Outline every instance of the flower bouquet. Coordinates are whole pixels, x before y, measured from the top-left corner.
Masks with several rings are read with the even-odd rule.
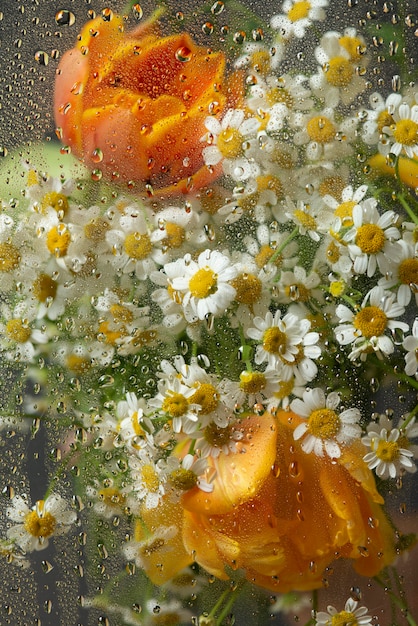
[[[46,576],[58,561],[78,598],[67,624],[92,614],[95,624],[264,624],[295,619],[307,625],[415,625],[414,609],[399,572],[415,544],[413,486],[417,455],[418,323],[418,90],[414,87],[413,40],[416,23],[404,1],[374,9],[324,0],[285,0],[265,19],[240,4],[217,1],[180,13],[163,4],[146,10],[134,3],[117,13],[107,7],[90,15],[71,48],[50,60],[56,63],[53,102],[56,139],[12,157],[19,173],[2,181],[0,224],[0,345],[3,373],[0,396],[7,459],[13,456],[13,441],[41,455],[44,471],[33,477],[37,489],[14,468],[3,491],[0,546],[10,577],[25,577],[40,564]],[[61,10],[55,14],[56,29],[73,27],[72,12]],[[46,66],[48,54],[38,51],[34,57]],[[47,593],[46,613],[55,610]],[[64,563],[71,552],[74,566]]]

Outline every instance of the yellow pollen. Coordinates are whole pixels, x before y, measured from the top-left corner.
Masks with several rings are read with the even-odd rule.
[[[287,14],[288,18],[291,22],[295,22],[299,20],[307,17],[311,8],[311,3],[306,0],[299,0],[290,8]]]
[[[364,224],[358,228],[356,239],[356,243],[364,254],[376,254],[384,248],[385,242],[385,237],[384,232],[377,224]]]
[[[227,128],[221,132],[219,136],[217,141],[217,145],[218,149],[223,157],[232,159],[237,157],[241,155],[243,151],[242,146],[244,139],[242,135],[237,129],[233,128]]]
[[[341,197],[342,192],[346,185],[345,181],[340,177],[340,176],[336,175],[327,177],[320,183],[319,188],[319,192],[322,197],[326,195],[330,195],[339,200]]]
[[[339,432],[341,423],[338,414],[333,410],[326,408],[313,410],[308,419],[308,425],[309,431],[314,437],[325,440],[336,436]]]
[[[345,291],[345,283],[342,279],[338,281],[332,281],[330,284],[330,292],[333,297],[339,297],[343,295]]]
[[[101,340],[111,345],[116,345],[118,339],[120,339],[123,332],[111,330],[109,326],[109,321],[99,323],[98,331],[98,335],[103,337]]]
[[[392,126],[394,124],[394,120],[391,114],[386,110],[383,111],[378,114],[377,127],[380,133],[383,131],[383,128]]]
[[[112,316],[115,323],[131,323],[134,318],[133,312],[129,309],[123,305],[119,304],[115,304],[110,307],[110,312]]]
[[[384,333],[387,325],[387,317],[383,311],[379,307],[373,306],[367,306],[355,315],[353,322],[354,327],[359,330],[364,337],[368,338],[380,336]]]
[[[27,532],[34,537],[41,538],[47,538],[53,535],[56,525],[56,519],[50,512],[46,512],[43,516],[39,516],[36,510],[32,510],[25,516],[24,527]]]
[[[351,61],[359,61],[365,48],[364,45],[360,39],[356,37],[351,37],[346,35],[339,38],[339,44],[349,53]]]
[[[91,361],[85,357],[75,354],[69,354],[66,359],[66,364],[68,368],[73,372],[79,375],[84,374],[91,366]]]
[[[325,76],[329,84],[336,87],[347,87],[351,82],[354,72],[353,66],[350,61],[343,57],[333,57],[326,65]]]
[[[271,67],[271,60],[269,52],[266,50],[258,50],[253,53],[251,57],[251,67],[257,72],[263,75],[269,74]]]
[[[162,410],[167,413],[172,417],[179,417],[183,415],[187,412],[188,408],[188,402],[184,395],[179,393],[173,392],[164,399],[162,406]]]
[[[339,247],[335,242],[331,241],[327,248],[326,253],[327,260],[332,264],[337,263],[340,257],[341,256]]]
[[[41,212],[45,214],[47,207],[52,207],[56,212],[60,214],[60,217],[64,217],[68,210],[69,206],[67,197],[63,194],[56,192],[48,192],[43,198],[41,202]]]
[[[256,206],[258,202],[260,197],[260,193],[257,191],[238,199],[237,204],[238,204],[240,208],[247,212],[251,211]]]
[[[353,210],[356,204],[354,201],[347,201],[342,203],[335,209],[334,214],[336,217],[340,218],[342,226],[346,228],[353,226],[353,220],[352,216]]]
[[[276,147],[273,151],[272,160],[280,167],[284,169],[289,170],[294,168],[295,164],[294,158],[290,152],[286,152],[283,148]]]
[[[329,622],[330,626],[358,626],[358,622],[353,613],[345,611],[342,611],[337,614],[333,615],[331,621]]]
[[[240,375],[240,382],[239,387],[246,393],[251,394],[258,393],[266,387],[266,378],[264,374],[260,372],[255,372],[243,371]]]
[[[217,276],[213,270],[208,267],[199,269],[189,280],[189,288],[192,296],[200,299],[206,298],[216,292],[217,288]]]
[[[230,442],[231,432],[231,427],[222,428],[218,426],[213,422],[205,428],[204,435],[205,440],[211,445],[215,447],[223,447],[221,446],[226,445]]]
[[[273,191],[276,195],[277,199],[283,198],[283,186],[280,180],[276,176],[270,175],[261,175],[263,176],[258,176],[256,180],[258,189],[260,191],[269,190]]]
[[[127,255],[131,258],[137,260],[142,260],[148,257],[152,250],[152,244],[150,238],[148,234],[141,234],[138,232],[133,232],[135,233],[130,233],[126,236],[124,244],[124,248]]]
[[[385,462],[392,462],[396,460],[399,456],[399,443],[394,441],[390,442],[383,440],[379,440],[377,447],[375,450],[376,456],[381,460]]]
[[[326,117],[322,116],[315,116],[308,121],[307,128],[307,132],[311,140],[321,144],[329,143],[333,141],[335,137],[336,131],[334,124]]]
[[[103,218],[99,217],[94,219],[93,219],[85,225],[84,229],[84,233],[87,239],[94,242],[94,243],[98,243],[104,240],[106,233],[111,225]]]
[[[177,224],[169,222],[167,222],[164,228],[166,236],[162,241],[162,245],[167,248],[171,249],[175,249],[181,247],[185,240],[186,234],[184,228]]]
[[[304,228],[314,231],[317,229],[317,223],[314,217],[313,217],[307,212],[297,208],[294,212],[294,216]]]
[[[34,186],[39,184],[39,180],[37,174],[35,170],[32,169],[28,171],[27,183],[29,187]]]
[[[12,319],[7,322],[6,327],[6,333],[8,337],[17,343],[24,343],[28,341],[31,335],[31,329],[24,320],[20,319]]]
[[[33,294],[40,302],[44,302],[49,299],[53,299],[57,293],[58,283],[47,274],[42,273],[38,277],[34,282],[33,287]]]
[[[281,87],[274,87],[267,92],[266,97],[268,103],[271,107],[275,104],[283,104],[289,109],[293,108],[294,100],[290,93],[285,88]]]
[[[142,481],[147,490],[154,493],[158,491],[160,483],[158,476],[153,466],[149,464],[144,464],[141,470],[141,475]]]
[[[46,244],[48,249],[50,253],[57,257],[61,257],[66,255],[69,246],[71,241],[71,236],[69,231],[64,224],[59,224],[48,231]]]
[[[197,481],[197,476],[192,470],[183,468],[178,468],[170,473],[169,478],[174,487],[177,489],[186,491],[192,489],[196,485]]]
[[[269,262],[271,258],[275,253],[275,249],[266,244],[266,245],[261,246],[259,251],[255,257],[255,261],[258,268],[262,268],[266,266]],[[280,254],[275,260],[274,264],[277,266],[281,264],[282,258]]]
[[[279,384],[279,388],[274,394],[275,397],[279,399],[283,399],[288,396],[290,395],[293,390],[294,386],[294,380],[292,379],[288,381],[280,381]]]
[[[230,282],[235,289],[236,293],[235,298],[236,302],[247,305],[251,305],[259,301],[262,293],[262,284],[259,278],[251,274],[242,274]]]
[[[166,545],[165,539],[161,537],[158,537],[151,540],[150,542],[143,546],[141,552],[144,557],[149,557],[153,554],[157,552],[162,550]]]
[[[218,189],[209,188],[199,195],[200,200],[202,209],[211,215],[215,215],[220,208],[225,204],[225,199]]]
[[[409,258],[402,261],[399,266],[399,278],[401,283],[411,286],[414,290],[417,289],[418,283],[418,258]]]
[[[287,338],[286,333],[282,332],[279,328],[275,327],[270,327],[264,332],[263,339],[263,349],[267,352],[274,354],[282,354],[286,352],[287,346]]]
[[[403,119],[398,121],[393,132],[394,137],[396,142],[403,145],[408,146],[415,146],[418,142],[418,124],[412,120],[408,119]]]
[[[19,264],[21,258],[18,249],[12,244],[5,242],[0,243],[0,272],[8,272],[16,268]]]
[[[285,292],[286,296],[290,298],[292,301],[307,302],[310,297],[310,293],[308,289],[301,283],[295,283],[285,287]]]
[[[193,395],[189,399],[190,404],[197,404],[201,406],[200,414],[206,415],[210,413],[216,409],[218,405],[219,401],[219,394],[216,389],[212,384],[208,383],[198,383],[197,389]]]

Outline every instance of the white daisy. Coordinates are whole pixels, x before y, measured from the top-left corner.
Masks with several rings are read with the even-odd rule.
[[[382,479],[395,478],[404,472],[415,473],[417,468],[413,460],[414,453],[410,448],[410,444],[408,438],[403,431],[398,428],[393,428],[390,420],[384,414],[380,416],[378,424],[372,422],[367,428],[367,435],[362,438],[362,443],[371,450],[362,458],[370,469],[374,469],[377,475]]]
[[[271,22],[272,29],[278,30],[281,36],[286,39],[293,37],[301,39],[305,36],[306,30],[316,21],[324,21],[326,14],[323,8],[329,5],[329,0],[284,0],[282,7],[282,13],[272,17]]]
[[[335,411],[340,403],[340,397],[338,393],[332,392],[327,397],[321,388],[307,389],[303,395],[303,400],[297,398],[291,402],[290,407],[293,412],[307,419],[295,428],[294,435],[295,440],[302,439],[301,447],[307,453],[313,452],[318,456],[323,456],[325,452],[330,458],[337,458],[341,456],[341,448],[360,436],[361,428],[358,423],[361,417],[359,409],[352,408],[339,412]]]
[[[409,376],[416,376],[418,369],[418,318],[416,318],[413,324],[412,329],[412,334],[407,336],[403,341],[402,345],[406,352],[405,357],[405,373]]]
[[[379,149],[383,154],[393,153],[398,157],[401,153],[405,153],[411,159],[418,157],[418,104],[411,107],[403,101],[393,113],[393,123],[383,128],[383,133],[387,135],[389,141],[384,145],[380,144]]]
[[[11,506],[6,509],[6,514],[8,518],[17,523],[7,530],[7,537],[16,543],[24,552],[38,551],[46,548],[51,537],[65,534],[70,530],[70,526],[75,523],[77,515],[74,511],[69,510],[66,502],[59,494],[51,494],[44,500],[38,500],[32,508],[29,507],[25,498],[18,495],[13,498]]]
[[[315,616],[315,626],[332,626],[333,624],[365,626],[371,623],[373,618],[372,616],[367,615],[368,609],[365,607],[357,607],[358,602],[349,597],[345,604],[344,610],[339,612],[336,608],[331,605],[327,606],[327,612],[318,612]]]
[[[408,306],[414,294],[416,304],[418,304],[418,252],[416,244],[410,243],[405,238],[396,243],[398,243],[400,254],[398,258],[384,257],[381,269],[383,276],[377,283],[385,289],[390,289],[397,288],[397,301],[403,306]]]

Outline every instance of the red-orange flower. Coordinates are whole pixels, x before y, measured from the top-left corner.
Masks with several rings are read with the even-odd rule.
[[[116,15],[108,22],[100,17],[88,22],[83,29],[75,47],[62,57],[56,80],[54,108],[58,135],[87,166],[100,169],[104,175],[120,181],[147,184],[158,194],[187,191],[192,188],[200,188],[220,172],[212,171],[203,164],[201,138],[205,133],[204,121],[208,115],[221,115],[227,105],[241,89],[240,78],[236,73],[227,85],[225,78],[225,57],[223,53],[211,51],[196,45],[186,33],[164,37],[157,35],[153,20],[129,33],[125,33],[123,19]]]

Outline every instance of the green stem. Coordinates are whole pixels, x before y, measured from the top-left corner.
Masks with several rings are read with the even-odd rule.
[[[413,211],[407,202],[405,198],[403,193],[399,193],[396,197],[414,223],[418,225],[418,217]]]
[[[401,609],[402,612],[407,621],[410,626],[418,626],[412,615],[410,614],[407,603],[401,598],[396,595],[389,587],[390,580],[389,573],[385,572],[388,579],[388,582],[383,581],[382,579],[376,576],[374,580],[383,588],[390,598],[392,603]],[[393,567],[393,573],[394,571],[397,578],[399,578],[396,571]]]
[[[270,258],[268,262],[270,263],[274,263],[281,253],[285,248],[297,235],[299,231],[298,226],[293,229],[289,235],[282,243],[274,252],[274,253]]]
[[[237,598],[241,592],[243,587],[243,582],[237,584],[236,588],[232,591],[230,596],[228,600],[216,621],[216,626],[221,626],[224,619],[230,611]]]

